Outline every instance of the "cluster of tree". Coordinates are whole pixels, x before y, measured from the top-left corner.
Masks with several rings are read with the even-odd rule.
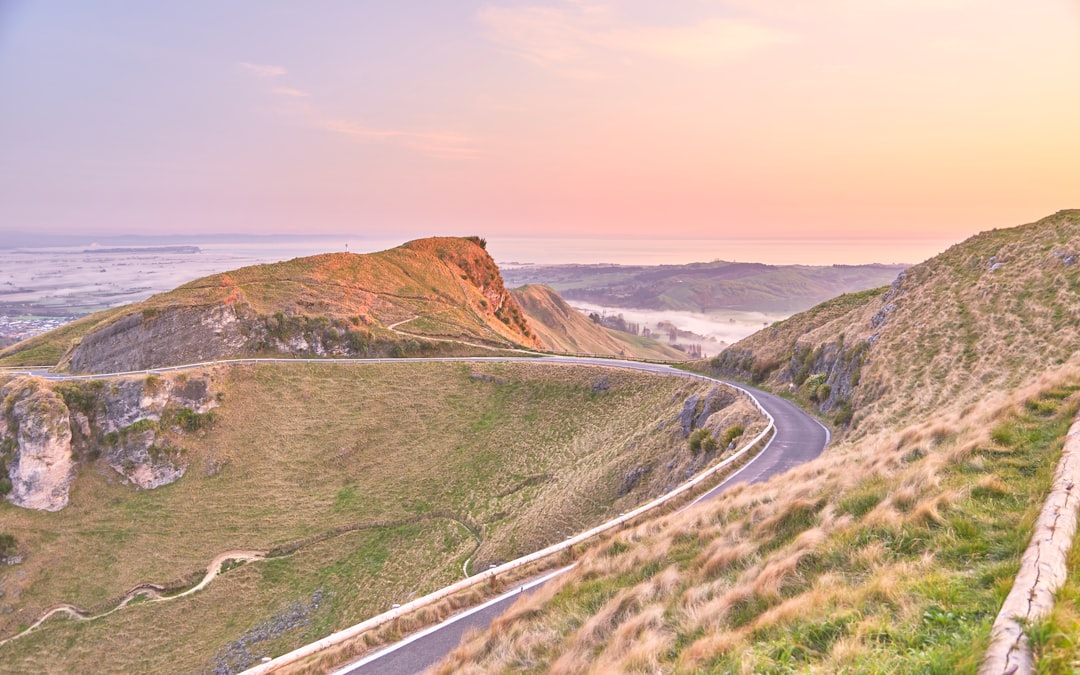
[[[670,346],[685,353],[694,358],[703,358],[702,346],[696,343],[680,344],[672,343]]]
[[[678,329],[674,324],[668,321],[662,321],[657,324],[658,333],[646,326],[642,327],[639,323],[627,321],[622,313],[611,315],[592,312],[588,316],[593,322],[608,328],[631,334],[653,339],[662,339],[663,333],[659,331],[666,331],[669,345],[688,354],[694,358],[703,358],[702,344],[694,343],[679,344],[679,338],[690,338],[697,337],[691,332]]]
[[[642,335],[642,330],[640,324],[626,321],[623,314],[609,315],[593,312],[588,315],[592,321],[605,327],[634,335]],[[645,328],[645,337],[651,337],[651,331]]]

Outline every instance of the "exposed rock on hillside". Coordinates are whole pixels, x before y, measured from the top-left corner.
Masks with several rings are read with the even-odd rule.
[[[68,357],[68,368],[76,372],[118,372],[147,369],[159,365],[202,362],[251,351],[250,329],[241,318],[244,314],[243,308],[225,304],[207,307],[182,307],[130,313],[107,325],[86,335]]]
[[[0,440],[8,456],[7,476],[10,481],[10,493],[6,496],[11,503],[26,508],[56,512],[67,505],[70,482],[74,479],[75,467],[71,443],[72,436],[68,409],[63,400],[37,380],[21,378],[0,389],[4,412],[0,421]]]
[[[64,508],[79,464],[88,464],[101,457],[111,469],[139,488],[150,489],[173,482],[183,475],[187,465],[180,442],[185,434],[197,432],[212,421],[212,408],[218,405],[208,378],[179,375],[168,378],[122,378],[110,382],[98,381],[53,384],[37,378],[20,377],[10,380],[0,388],[4,414],[0,418],[0,457],[10,483],[9,502],[25,508],[54,511]]]
[[[1080,287],[1080,267],[1068,263],[1070,252],[1080,249],[1080,211],[1063,211],[1031,225],[982,233],[899,275],[891,287],[842,296],[762,330],[721,353],[711,364],[720,372],[792,391],[843,426],[876,416],[886,420],[930,410],[944,402],[977,401],[987,388],[1010,389],[1032,374],[1063,363],[1080,348],[1078,291]]]
[[[540,346],[514,297],[505,289],[498,268],[476,238],[433,238],[414,241],[386,252],[361,255],[344,253],[326,254],[267,265],[257,265],[200,279],[111,315],[90,328],[66,354],[60,365],[74,372],[123,372],[233,357],[272,354],[315,357],[342,356],[362,357],[407,356],[448,346],[533,347]]]

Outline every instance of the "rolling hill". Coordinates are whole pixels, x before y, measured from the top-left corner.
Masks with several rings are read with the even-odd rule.
[[[983,233],[910,270],[890,288],[840,297],[764,330],[724,351],[712,364],[714,372],[738,374],[794,396],[830,415],[844,433],[819,459],[763,484],[736,488],[700,508],[647,523],[586,554],[575,569],[517,605],[487,631],[471,637],[435,671],[442,673],[506,672],[975,672],[987,645],[991,625],[1015,577],[1068,430],[1080,407],[1080,264],[1080,211],[1063,211],[1031,225]],[[1069,580],[1051,617],[1028,628],[1042,672],[1066,673],[1080,670],[1079,555],[1074,544]]]
[[[664,491],[720,454],[690,452],[681,419],[720,433],[736,425],[754,434],[764,423],[749,402],[703,382],[607,368],[533,363],[391,362],[387,363],[285,363],[220,366],[162,375],[60,383],[0,374],[0,462],[11,468],[15,485],[0,509],[0,672],[237,672],[267,654],[282,653],[487,567],[559,541]],[[178,597],[196,585],[215,559],[226,567],[204,590]],[[59,613],[25,636],[7,642],[52,609]],[[26,497],[54,498],[63,490],[63,503],[49,505]],[[51,486],[39,465],[43,459],[56,478]]]
[[[477,238],[432,238],[413,241],[388,251],[363,255],[336,253],[248,267],[199,279],[116,311],[94,315],[78,322],[81,335],[63,347],[62,367],[75,372],[109,372],[137,370],[230,357],[269,354],[305,356],[377,356],[467,352],[478,353],[486,348],[538,347],[517,304],[504,287],[498,269]],[[6,362],[17,358],[21,352],[40,353],[46,343],[57,349],[55,331],[16,345],[2,353]]]
[[[594,322],[580,312],[570,306],[551,288],[540,285],[528,285],[510,291],[528,319],[530,327],[545,349],[558,352],[613,355],[662,360],[687,360],[687,354],[658,341],[609,329]]]
[[[625,265],[534,265],[509,268],[502,272],[507,285],[543,284],[553,288],[566,299],[588,302],[606,307],[651,310],[672,310],[706,313],[724,310],[741,310],[790,313],[803,310],[842,293],[859,291],[890,283],[906,265],[839,265],[831,266],[773,265],[717,261],[682,265],[639,266]]]
[[[980,234],[905,272],[889,288],[844,295],[761,331],[720,354],[711,364],[718,372],[748,379],[803,396],[804,401],[860,434],[922,416],[945,405],[974,405],[991,392],[1009,392],[1037,375],[1071,360],[1080,350],[1080,240],[1080,211],[1064,211],[1033,224]]]
[[[0,351],[0,366],[56,365],[73,372],[121,372],[244,356],[353,357],[484,355],[498,349],[543,349],[682,361],[685,354],[654,341],[605,330],[580,317],[554,294],[528,290],[515,295],[506,290],[498,268],[478,238],[423,238],[384,252],[363,255],[335,253],[247,267],[201,278],[141,302],[89,315]],[[528,302],[533,315],[523,311],[516,297]]]

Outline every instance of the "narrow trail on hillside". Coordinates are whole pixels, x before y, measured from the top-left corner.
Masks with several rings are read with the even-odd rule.
[[[391,528],[428,520],[449,520],[463,528],[476,543],[463,569],[465,578],[469,577],[467,566],[482,544],[481,528],[453,512],[435,512],[392,522],[358,523],[341,527],[310,537],[279,546],[269,550],[228,550],[218,554],[211,560],[204,575],[198,583],[180,592],[163,585],[147,582],[141,583],[124,593],[110,609],[96,614],[68,603],[56,604],[45,610],[25,629],[0,641],[0,647],[27,635],[55,616],[64,614],[77,621],[89,621],[109,616],[142,597],[142,602],[164,602],[187,597],[204,589],[221,574],[226,562],[244,563],[292,556],[311,546],[339,537],[362,531],[381,528]]]
[[[410,318],[387,325],[386,329],[399,335],[410,338],[437,342],[457,344],[474,348],[503,353],[508,352],[527,354],[533,354],[537,353],[519,347],[509,346],[498,346],[479,344],[455,338],[436,337],[428,335],[412,333],[399,329],[399,326],[429,315],[416,315]],[[451,311],[459,308],[450,307],[435,314]]]
[[[166,587],[150,583],[139,584],[124,594],[116,606],[104,612],[94,615],[87,611],[70,604],[59,604],[48,609],[23,631],[0,641],[1,646],[27,635],[49,619],[59,614],[66,614],[75,620],[86,621],[101,618],[120,610],[140,597],[152,602],[162,602],[182,598],[202,590],[216,578],[227,561],[246,562],[265,559],[267,552],[263,551],[237,550],[231,550],[220,553],[214,557],[208,566],[206,573],[200,582],[187,590],[173,595],[167,595]]]

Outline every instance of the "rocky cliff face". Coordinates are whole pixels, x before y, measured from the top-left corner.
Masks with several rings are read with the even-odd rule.
[[[486,242],[478,237],[458,238],[434,237],[409,242],[401,248],[433,254],[452,269],[456,268],[461,279],[472,285],[483,299],[480,307],[473,310],[480,313],[495,316],[505,327],[504,334],[522,346],[540,347],[540,341],[532,332],[517,300],[505,287],[500,270],[495,262],[485,251]]]
[[[39,381],[24,378],[14,382],[13,386],[0,388],[4,401],[4,413],[0,422],[0,439],[6,451],[5,461],[10,487],[7,499],[15,505],[36,510],[57,511],[67,506],[69,488],[75,474],[75,464],[71,443],[72,436],[69,411],[63,400]]]
[[[56,512],[67,505],[70,487],[80,466],[101,461],[135,487],[150,490],[182,478],[187,466],[181,440],[188,434],[199,433],[212,422],[212,409],[218,404],[208,375],[190,376],[181,374],[163,378],[154,376],[55,384],[37,378],[17,377],[0,386],[3,414],[0,418],[0,475],[6,474],[7,482],[0,478],[0,489],[15,506]]]
[[[75,372],[94,372],[105,373],[144,370],[165,364],[195,363],[214,360],[251,351],[254,345],[251,334],[250,320],[245,320],[247,313],[242,306],[221,304],[202,307],[181,307],[146,310],[129,314],[100,329],[87,334],[66,357],[65,366]]]

